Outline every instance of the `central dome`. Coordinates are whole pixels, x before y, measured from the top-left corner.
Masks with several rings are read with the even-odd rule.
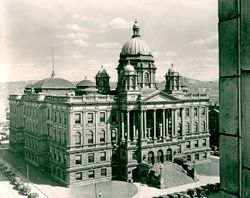
[[[136,20],[135,23],[133,27],[133,35],[131,39],[132,40],[127,41],[123,46],[120,54],[121,56],[128,55],[139,55],[137,54],[146,55],[151,55],[150,49],[147,43],[142,40],[139,33],[140,28]]]

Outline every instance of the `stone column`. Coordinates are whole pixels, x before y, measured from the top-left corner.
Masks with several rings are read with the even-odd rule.
[[[152,122],[154,122],[153,129],[153,139],[156,139],[156,111],[154,108],[153,113],[153,117],[154,121]]]
[[[197,116],[198,120],[197,125],[198,130],[197,131],[199,134],[201,131],[201,126],[200,128],[201,120],[201,114],[200,110],[201,110],[200,106],[197,106]]]
[[[223,0],[219,0],[219,57],[220,85],[219,89],[220,93],[220,122],[219,126],[220,136],[220,174],[221,192],[220,197],[227,198],[242,197],[240,198],[250,197],[250,141],[250,135],[249,131],[250,125],[250,107],[249,103],[250,99],[250,93],[249,89],[250,85],[250,66],[249,62],[250,52],[250,1],[244,0],[237,0],[233,1]]]
[[[190,134],[194,133],[193,132],[193,123],[194,125],[193,120],[193,108],[191,105],[190,110]]]
[[[147,128],[147,117],[146,119],[147,115],[146,113],[148,112],[146,111],[143,112],[144,116],[144,135],[146,136],[144,136],[146,140]],[[148,137],[150,136],[149,134]]]
[[[127,141],[130,141],[130,111],[128,111],[126,112],[127,118]]]
[[[96,109],[94,112],[94,116],[95,130],[94,137],[95,135],[95,144],[99,144],[100,143],[99,139],[100,141],[99,136],[99,130],[98,125],[99,121],[98,117],[99,119],[98,115],[98,111]]]
[[[124,113],[125,112],[121,111],[121,129],[122,141],[124,142],[125,141],[124,132]]]
[[[166,124],[165,111],[167,110],[163,109],[162,112],[162,138],[165,139],[166,131]]]
[[[137,112],[133,111],[131,111],[131,115],[133,120],[132,127],[133,125],[133,140],[136,140],[137,138],[136,129],[136,125],[135,116]]]
[[[143,114],[144,116],[142,109],[140,112],[140,131],[141,135],[139,135],[141,136],[137,135],[142,138],[140,139],[145,139],[145,133],[143,129]]]
[[[175,120],[176,122],[175,115],[176,110],[174,109],[172,109],[172,113],[171,117],[172,115],[171,120],[172,124],[171,122],[172,126],[172,137],[175,136],[176,136],[175,125]]]
[[[169,138],[168,130],[169,126],[168,124],[169,120],[168,121],[169,117],[168,118],[169,114],[167,113],[169,113],[169,109],[166,109],[166,121],[165,119],[166,127],[166,137]]]
[[[207,106],[205,109],[206,123],[206,133],[210,132],[209,131],[209,117],[208,113],[209,111]]]
[[[182,132],[182,136],[186,135],[185,134],[185,122],[186,124],[185,119],[185,108],[182,108],[181,111],[181,120]]]

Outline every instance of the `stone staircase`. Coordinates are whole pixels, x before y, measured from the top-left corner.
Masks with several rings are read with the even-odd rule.
[[[166,162],[162,164],[160,163],[158,163],[153,166],[152,170],[154,170],[156,175],[160,175],[161,172],[162,176],[162,182],[163,182],[161,186],[163,186],[160,188],[168,188],[182,185],[194,182],[194,180],[186,174],[185,170],[180,166],[174,163],[170,162]],[[160,168],[161,166],[161,170]]]

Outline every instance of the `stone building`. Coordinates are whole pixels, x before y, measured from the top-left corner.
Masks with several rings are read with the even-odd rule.
[[[205,159],[209,157],[208,108],[208,98],[206,94],[195,94],[187,93],[186,87],[182,85],[179,73],[174,71],[173,66],[165,74],[166,84],[164,90],[159,90],[156,85],[155,73],[157,69],[150,48],[141,38],[139,24],[135,22],[131,39],[123,45],[121,52],[117,69],[118,81],[116,90],[111,90],[109,83],[110,77],[104,67],[96,74],[96,84],[86,79],[81,81],[75,85],[65,79],[57,78],[54,75],[25,88],[24,95],[9,95],[10,111],[10,149],[34,165],[48,170],[52,176],[66,185],[77,183],[89,184],[95,182],[108,181],[115,177],[120,179],[131,180],[138,176],[137,169],[141,166],[169,162],[169,163],[178,158],[191,162]]]

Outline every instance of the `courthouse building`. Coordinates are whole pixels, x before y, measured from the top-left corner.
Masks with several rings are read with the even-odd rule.
[[[172,162],[176,158],[181,158],[190,162],[202,160],[209,157],[208,108],[208,98],[206,94],[188,93],[187,87],[182,84],[179,73],[174,71],[172,66],[165,74],[166,85],[163,91],[157,88],[155,76],[157,69],[153,56],[148,45],[141,39],[139,24],[135,22],[133,28],[133,34],[131,39],[122,46],[117,69],[118,81],[116,90],[111,90],[109,82],[110,76],[104,68],[97,72],[95,84],[86,78],[75,85],[67,80],[55,76],[53,71],[51,76],[25,88],[23,95],[9,95],[10,113],[10,149],[18,155],[22,156],[29,162],[36,166],[49,171],[52,176],[66,185],[78,183],[87,184],[95,182],[108,181],[114,178],[119,178],[132,181],[136,169],[142,165],[153,165],[159,163]]]

